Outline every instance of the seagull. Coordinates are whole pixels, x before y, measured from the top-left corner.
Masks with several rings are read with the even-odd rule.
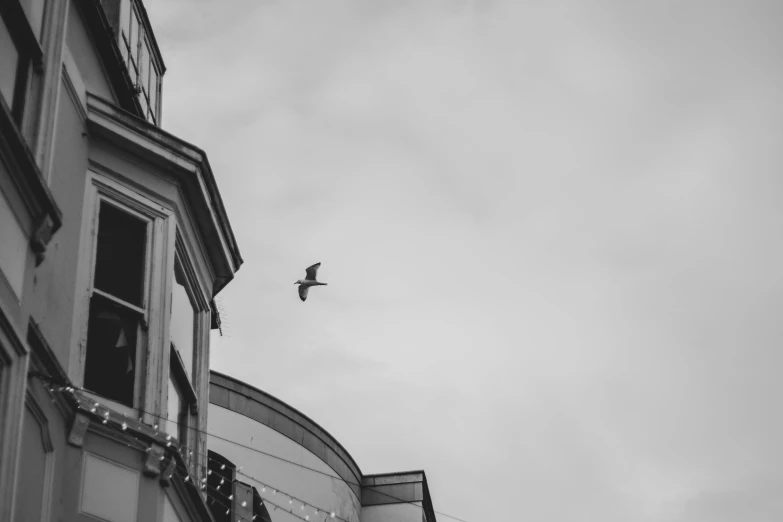
[[[300,298],[303,302],[307,299],[308,291],[311,286],[316,286],[327,285],[327,283],[318,282],[316,279],[317,272],[321,264],[320,262],[311,266],[306,269],[306,277],[295,282],[294,284],[300,284],[298,290]]]

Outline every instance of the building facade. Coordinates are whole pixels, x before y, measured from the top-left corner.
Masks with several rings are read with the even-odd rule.
[[[210,506],[217,522],[252,521],[254,516],[281,522],[318,521],[339,520],[343,522],[435,522],[436,518],[424,471],[410,471],[368,475],[363,474],[354,459],[341,444],[309,417],[269,394],[231,377],[212,371],[210,381],[208,453]],[[241,505],[244,498],[248,499],[247,504]],[[257,499],[252,506],[249,499]]]
[[[0,328],[0,521],[168,521],[212,520],[206,490],[209,334],[218,323],[213,300],[243,263],[205,152],[161,130],[162,80],[166,69],[141,0],[3,0],[0,4]]]
[[[0,11],[0,522],[141,522],[335,520],[346,522],[435,522],[435,516],[423,471],[364,476],[350,454],[315,422],[274,397],[224,375],[208,372],[210,330],[221,326],[213,301],[243,263],[206,153],[161,129],[164,63],[142,0],[1,0]]]

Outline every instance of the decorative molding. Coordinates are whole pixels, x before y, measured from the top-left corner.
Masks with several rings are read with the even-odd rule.
[[[85,438],[90,422],[89,417],[82,413],[77,413],[74,417],[68,439],[68,443],[77,447],[83,447]]]
[[[47,221],[44,216],[48,218],[48,230],[46,234],[40,235],[37,239],[41,244],[35,248],[45,248],[50,238],[62,226],[62,213],[58,207],[53,196],[46,183],[32,153],[27,143],[4,100],[0,99],[0,157],[7,166],[10,175],[30,215],[38,226]]]
[[[208,246],[207,250],[215,272],[215,281],[211,298],[230,281],[243,262],[206,154],[200,149],[164,131],[150,123],[120,110],[111,103],[88,92],[87,97],[88,130],[93,137],[105,140],[136,155],[176,176],[178,181],[184,189],[185,201],[194,206],[195,226],[201,233]]]
[[[163,447],[156,444],[151,444],[147,451],[147,456],[144,463],[143,472],[145,476],[156,477],[161,474],[161,463],[164,458],[165,451]]]
[[[62,69],[62,80],[68,94],[83,124],[86,125],[87,118],[86,99],[86,88],[82,80],[80,72],[67,46],[68,45],[64,45]]]

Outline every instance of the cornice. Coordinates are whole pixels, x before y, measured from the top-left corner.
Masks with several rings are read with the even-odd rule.
[[[86,100],[87,108],[87,123],[91,138],[103,139],[120,148],[128,151],[167,171],[177,175],[191,204],[195,210],[197,225],[209,247],[209,251],[216,275],[212,298],[231,280],[243,261],[206,154],[200,149],[146,121],[124,111],[110,102],[88,92]]]

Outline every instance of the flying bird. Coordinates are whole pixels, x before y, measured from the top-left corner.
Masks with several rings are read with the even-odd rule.
[[[321,264],[320,262],[311,266],[306,269],[306,277],[295,282],[294,284],[300,284],[298,290],[300,298],[303,302],[307,299],[309,288],[313,286],[324,286],[328,284],[316,280],[316,275]]]

